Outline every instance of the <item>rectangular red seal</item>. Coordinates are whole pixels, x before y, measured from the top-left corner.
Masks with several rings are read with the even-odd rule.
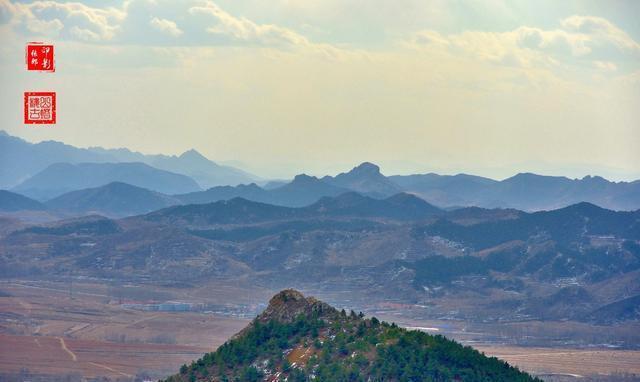
[[[24,92],[24,124],[56,124],[56,92]]]
[[[55,72],[54,50],[54,46],[38,42],[29,42],[26,47],[26,60],[27,70],[32,71],[36,71]]]

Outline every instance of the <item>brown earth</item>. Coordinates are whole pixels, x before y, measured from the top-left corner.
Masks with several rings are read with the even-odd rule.
[[[48,336],[32,336],[0,334],[0,369],[4,372],[17,372],[26,367],[31,373],[60,375],[69,374],[79,374],[86,377],[106,376],[111,377],[132,377],[142,370],[149,370],[160,373],[173,374],[182,364],[198,358],[209,349],[200,347],[179,345],[114,343],[105,341],[87,340]]]
[[[537,348],[502,346],[491,346],[477,345],[476,348],[488,355],[498,357],[523,370],[537,374],[562,374],[578,376],[586,376],[598,374],[631,373],[640,375],[640,351],[618,350],[598,350],[555,348]]]
[[[72,297],[60,284],[30,283],[4,283],[1,287],[3,293],[10,296],[0,297],[0,373],[15,373],[27,368],[30,373],[59,375],[78,374],[87,377],[105,376],[112,378],[135,376],[139,372],[147,371],[154,376],[160,377],[174,373],[181,364],[190,362],[213,350],[246,325],[249,320],[198,312],[175,312],[141,311],[127,308],[107,296],[107,292],[92,284],[76,285]]]
[[[105,376],[112,378],[124,377],[146,371],[159,378],[176,372],[181,364],[189,362],[214,349],[248,324],[249,319],[201,312],[154,312],[129,309],[114,298],[108,287],[97,282],[74,283],[72,296],[64,283],[15,281],[0,284],[0,332],[0,373],[17,372],[26,367],[32,373],[61,375],[80,374],[86,377]],[[585,375],[620,372],[640,374],[640,351],[627,351],[623,350],[501,346],[479,342],[472,345],[488,355],[495,356],[534,374],[566,374]],[[234,300],[249,304],[268,300],[270,291],[261,291],[265,296],[250,293],[226,283],[220,286],[210,285],[194,288],[155,288],[152,292],[148,286],[130,286],[169,300],[213,302],[232,306]],[[399,310],[376,316],[389,321],[398,322],[402,326],[430,328],[449,328],[431,332],[451,336],[469,344],[486,330],[496,332],[497,328],[470,326],[462,322],[446,321],[427,321],[403,318],[401,307],[393,305]],[[289,354],[290,361],[304,363],[311,353],[301,346]],[[553,329],[561,333],[568,330],[567,323],[544,323],[545,327],[559,325]],[[532,326],[531,332],[537,332],[536,326]]]

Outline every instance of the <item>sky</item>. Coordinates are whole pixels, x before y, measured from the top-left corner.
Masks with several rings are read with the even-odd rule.
[[[179,154],[193,147],[213,161],[233,164],[266,178],[287,178],[302,172],[319,176],[345,171],[363,161],[378,163],[385,174],[436,172],[445,174],[470,173],[500,179],[522,172],[581,177],[590,174],[617,180],[640,179],[640,1],[581,1],[421,0],[102,0],[80,2],[0,0],[0,129],[32,142],[55,140],[78,146],[124,147],[145,153]],[[58,121],[54,126],[23,125],[22,96],[24,91],[50,90],[57,91]],[[56,73],[26,72],[25,44],[30,41],[53,42],[56,52]]]

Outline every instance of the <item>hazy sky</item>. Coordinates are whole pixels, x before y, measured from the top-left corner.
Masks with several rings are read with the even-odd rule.
[[[640,1],[358,0],[183,0],[124,0],[75,2],[53,1],[24,2],[0,0],[0,128],[30,141],[54,139],[78,146],[125,147],[147,153],[178,154],[193,147],[215,161],[238,161],[247,169],[265,177],[287,177],[303,171],[317,176],[347,170],[362,161],[378,162],[386,174],[434,171],[444,173],[465,172],[499,178],[526,171],[577,177],[595,173],[614,179],[640,179]],[[52,127],[22,125],[22,93],[36,90],[58,91],[58,124]],[[56,44],[56,73],[26,73],[23,50],[27,41],[44,41]]]

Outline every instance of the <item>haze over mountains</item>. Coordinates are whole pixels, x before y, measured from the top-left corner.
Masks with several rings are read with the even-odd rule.
[[[434,205],[444,208],[475,206],[490,208],[513,208],[527,211],[550,210],[585,201],[616,210],[634,210],[640,208],[640,181],[630,182],[610,182],[600,177],[586,177],[582,179],[571,179],[564,177],[554,177],[531,174],[520,174],[502,181],[464,174],[451,176],[432,174],[401,176],[384,176],[377,165],[365,162],[348,172],[333,177],[327,176],[319,179],[302,174],[296,177],[289,183],[265,189],[254,184],[235,187],[215,187],[205,191],[175,196],[185,203],[203,203],[239,197],[262,202],[288,206],[301,206],[310,204],[324,196],[334,196],[343,192],[352,191],[377,198],[383,198],[402,192],[414,194]]]
[[[164,207],[170,205],[208,203],[240,197],[248,200],[287,207],[299,207],[308,206],[325,197],[332,197],[351,192],[379,199],[383,199],[401,193],[412,194],[435,206],[448,209],[472,206],[487,208],[512,208],[525,211],[551,210],[582,202],[588,202],[613,210],[635,210],[640,208],[640,181],[628,182],[611,182],[597,176],[589,176],[579,179],[522,173],[501,181],[465,174],[451,175],[425,174],[385,176],[377,165],[365,162],[346,172],[333,176],[317,177],[301,174],[289,182],[273,182],[261,187],[253,182],[257,177],[226,166],[219,166],[193,150],[188,151],[180,156],[144,155],[124,149],[110,150],[99,148],[81,149],[55,142],[29,143],[1,132],[0,137],[0,160],[4,163],[22,163],[18,166],[0,165],[0,183],[12,191],[42,202],[57,198],[65,194],[64,203],[49,203],[49,207],[61,211],[71,206],[75,207],[64,212],[82,213],[98,211],[109,216],[135,215],[147,211],[149,206]],[[99,201],[85,194],[96,195],[96,189],[115,182],[130,184],[136,191],[130,197],[124,192],[112,193],[113,203],[90,205],[91,200]],[[139,192],[136,188],[145,188],[154,201],[142,208],[134,208]],[[100,191],[104,196],[114,191],[112,186]],[[202,190],[212,184],[220,184]]]
[[[134,214],[141,214],[174,205],[179,203],[179,201],[169,196],[125,183],[119,182],[113,182],[104,186],[74,191],[65,194],[50,200],[45,203],[46,207],[50,209],[85,214],[95,213],[110,216],[126,216]]]
[[[239,197],[255,201],[285,206],[294,207],[306,206],[313,203],[323,197],[330,196],[335,196],[352,191],[350,189],[340,187],[314,177],[302,174],[295,177],[291,182],[269,189],[262,188],[253,183],[249,185],[242,185],[234,187],[217,187],[211,188],[205,191],[197,192],[175,196],[186,204],[193,203],[207,203]]]
[[[0,190],[0,211],[11,212],[15,211],[28,210],[43,210],[47,207],[41,203],[37,201],[19,194],[4,190]]]
[[[556,176],[545,176],[528,173],[521,173],[501,181],[464,174],[445,176],[433,174],[402,176],[393,176],[389,178],[405,190],[411,190],[420,196],[438,205],[449,206],[467,206],[472,205],[490,208],[501,207],[533,211],[554,209],[585,201],[607,208],[618,210],[634,210],[640,208],[640,181],[628,182],[611,182],[599,176],[587,176],[581,179],[572,179]]]
[[[56,163],[39,172],[16,187],[13,190],[35,199],[42,200],[49,200],[69,192],[98,187],[114,182],[120,182],[167,194],[174,194],[194,191],[200,189],[197,183],[187,176],[158,169],[139,162],[129,163],[80,163],[76,164],[64,163]]]
[[[98,147],[86,148],[78,148],[55,141],[47,141],[33,144],[16,137],[11,136],[0,130],[0,164],[0,188],[13,188],[54,163],[102,163],[139,162],[163,170],[186,175],[192,178],[203,188],[207,188],[218,185],[234,185],[253,182],[260,178],[230,166],[221,166],[207,159],[194,150],[188,151],[179,156],[155,155],[146,155],[125,149],[106,149]]]

